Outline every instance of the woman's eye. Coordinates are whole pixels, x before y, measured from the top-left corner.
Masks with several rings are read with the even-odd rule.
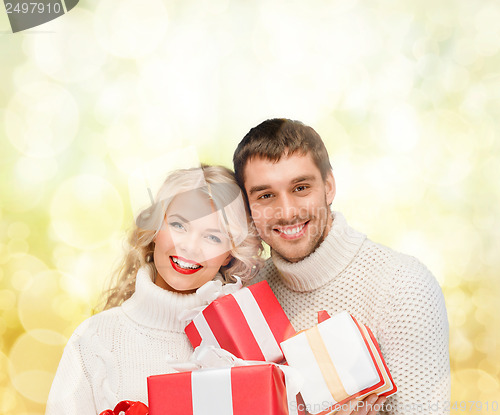
[[[185,228],[180,222],[174,221],[173,222],[169,222],[169,226],[174,229],[179,230],[185,230]]]
[[[221,243],[222,242],[220,238],[214,235],[210,234],[211,235],[207,235],[207,239],[208,239],[213,242],[217,243]]]

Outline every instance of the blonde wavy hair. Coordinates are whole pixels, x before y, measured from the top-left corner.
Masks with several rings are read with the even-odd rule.
[[[135,282],[138,269],[142,267],[148,267],[151,275],[157,276],[157,271],[153,260],[154,246],[154,239],[163,224],[166,211],[170,202],[177,194],[196,189],[206,194],[214,203],[218,210],[220,217],[220,208],[224,207],[223,219],[230,231],[229,235],[233,243],[230,253],[232,258],[228,264],[220,268],[220,272],[226,282],[234,281],[233,276],[239,276],[243,281],[247,281],[253,277],[261,267],[263,263],[261,256],[263,248],[262,243],[251,218],[232,171],[222,166],[208,166],[204,165],[200,168],[183,169],[176,170],[167,177],[160,189],[152,206],[144,210],[137,216],[135,225],[129,233],[127,251],[123,260],[112,276],[109,286],[102,294],[100,304],[95,311],[103,310],[118,306],[131,296],[135,291]],[[201,178],[205,185],[199,188]]]

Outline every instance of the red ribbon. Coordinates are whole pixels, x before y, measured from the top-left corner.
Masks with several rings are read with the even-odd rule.
[[[149,410],[147,406],[141,402],[137,401],[122,401],[117,404],[113,410],[108,409],[100,413],[99,415],[119,415],[123,412],[126,415],[149,415]]]

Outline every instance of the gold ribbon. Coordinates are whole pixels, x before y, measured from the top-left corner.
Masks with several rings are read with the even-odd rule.
[[[320,334],[318,327],[317,325],[305,332],[307,340],[321,371],[323,377],[333,398],[336,402],[340,402],[349,396],[345,390],[336,369]]]

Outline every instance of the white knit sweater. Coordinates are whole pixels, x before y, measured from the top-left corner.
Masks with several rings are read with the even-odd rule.
[[[331,230],[320,246],[308,257],[297,263],[290,263],[274,252],[257,278],[252,283],[266,278],[295,329],[302,330],[317,324],[317,311],[326,310],[331,313],[346,310],[372,329],[399,391],[386,402],[387,414],[445,414],[446,403],[450,398],[450,384],[447,315],[443,295],[435,278],[416,258],[399,253],[371,241],[348,225],[342,214],[335,212]]]
[[[145,269],[140,269],[137,275],[135,293],[120,306],[102,312],[88,319],[77,328],[71,337],[65,349],[51,388],[46,409],[46,415],[95,415],[106,409],[112,409],[121,400],[138,400],[147,404],[147,376],[172,372],[168,361],[187,361],[193,350],[183,330],[185,325],[178,321],[177,316],[182,310],[191,309],[203,304],[196,294],[178,294],[163,289],[155,285]]]

